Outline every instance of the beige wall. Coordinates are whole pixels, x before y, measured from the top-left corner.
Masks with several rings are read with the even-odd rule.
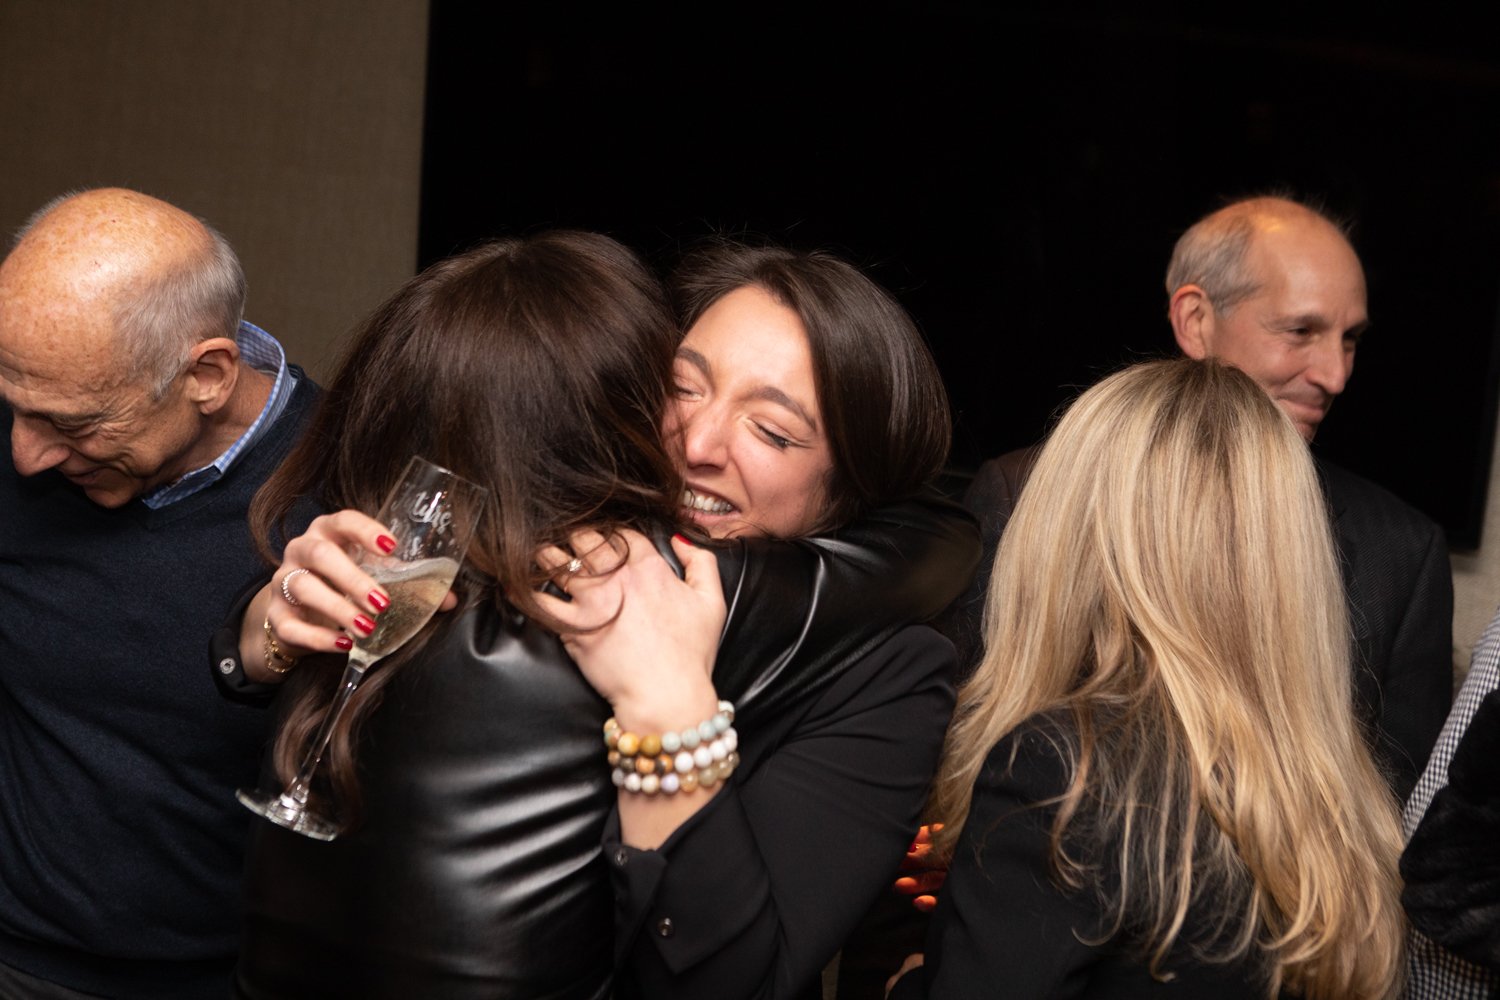
[[[12,232],[40,203],[70,188],[106,185],[136,187],[203,216],[225,233],[241,255],[251,285],[247,316],[283,340],[291,356],[320,375],[326,373],[327,347],[415,268],[428,0],[0,0],[0,229]]]
[[[1480,549],[1472,554],[1455,555],[1452,560],[1454,572],[1455,606],[1454,641],[1458,681],[1466,674],[1472,648],[1500,605],[1500,435],[1497,435],[1497,448],[1492,460],[1487,502]]]

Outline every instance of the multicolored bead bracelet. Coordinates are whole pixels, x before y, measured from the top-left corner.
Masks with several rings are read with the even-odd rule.
[[[607,748],[613,783],[624,791],[649,795],[691,792],[699,788],[708,789],[727,779],[738,765],[737,734],[732,725],[735,711],[731,702],[720,700],[716,713],[709,719],[680,731],[641,735],[625,731],[613,716],[604,724],[604,741]]]

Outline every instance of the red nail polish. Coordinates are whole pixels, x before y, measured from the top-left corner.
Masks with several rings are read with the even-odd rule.
[[[379,535],[376,540],[377,547],[384,553],[389,554],[395,550],[397,544],[395,539],[387,535]]]
[[[683,534],[675,532],[673,538],[687,545],[696,547],[694,542]]]
[[[347,652],[353,648],[353,639],[346,635],[340,635],[335,640],[335,645],[339,650]]]
[[[376,626],[373,620],[362,614],[357,614],[354,620],[354,626],[366,635],[372,634]]]
[[[374,607],[377,612],[383,612],[390,606],[390,599],[378,590],[372,590],[367,596],[369,603]]]

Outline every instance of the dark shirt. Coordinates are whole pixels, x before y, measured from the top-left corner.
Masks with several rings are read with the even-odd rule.
[[[303,374],[283,416],[216,483],[155,511],[137,500],[116,509],[99,508],[55,471],[21,479],[9,459],[10,412],[0,412],[7,453],[0,460],[0,909],[0,963],[84,992],[117,997],[223,997],[237,945],[239,872],[250,815],[233,798],[236,787],[253,782],[266,733],[266,713],[222,700],[201,665],[208,632],[236,591],[264,568],[249,538],[246,515],[251,496],[289,450],[318,390]]]
[[[1053,740],[1068,738],[1049,722],[1024,724],[993,747],[975,785],[971,807],[928,935],[924,967],[902,978],[891,1000],[960,1000],[964,998],[1134,1000],[1181,998],[1185,1000],[1264,1000],[1268,981],[1264,970],[1251,959],[1211,965],[1191,956],[1192,928],[1217,924],[1214,898],[1196,900],[1185,924],[1185,938],[1167,957],[1160,971],[1170,979],[1155,978],[1127,934],[1113,930],[1096,885],[1111,893],[1118,889],[1119,871],[1108,866],[1112,852],[1074,843],[1070,848],[1097,864],[1097,882],[1076,889],[1060,884],[1051,867],[1051,828],[1056,816],[1055,798],[1067,789],[1070,773]]]
[[[617,945],[625,965],[618,996],[650,998],[784,998],[804,995],[876,894],[883,892],[918,823],[954,701],[952,646],[930,629],[916,626],[902,631],[860,659],[820,694],[741,735],[742,764],[732,783],[653,852],[622,847],[616,818],[606,833],[606,856],[611,860],[620,915]]]

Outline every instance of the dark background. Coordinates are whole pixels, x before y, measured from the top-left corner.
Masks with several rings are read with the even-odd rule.
[[[872,3],[848,9],[831,6],[609,9],[572,5],[528,9],[433,0],[420,250],[423,264],[491,235],[564,225],[609,231],[665,269],[691,241],[710,233],[748,234],[841,252],[894,292],[919,321],[945,374],[956,420],[953,468],[963,474],[985,458],[1038,439],[1059,406],[1103,373],[1133,359],[1173,350],[1161,277],[1177,234],[1229,198],[1276,189],[1313,199],[1354,222],[1353,239],[1366,265],[1373,325],[1360,350],[1355,377],[1319,433],[1318,450],[1399,493],[1443,523],[1455,548],[1478,546],[1495,424],[1500,250],[1500,56],[1484,31],[1367,12],[1357,24],[1303,12],[1281,24],[1267,14],[1180,17],[1084,13],[1061,4]]]

